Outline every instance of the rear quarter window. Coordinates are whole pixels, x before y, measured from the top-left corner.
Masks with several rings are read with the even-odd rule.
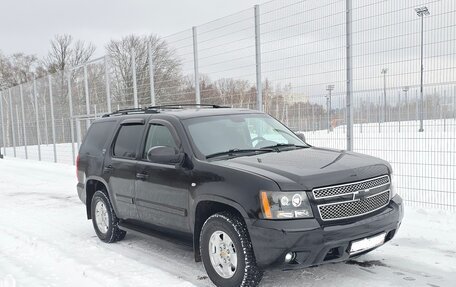
[[[81,153],[88,154],[88,155],[97,156],[102,154],[102,151],[105,147],[108,140],[109,140],[113,133],[116,125],[116,121],[107,121],[103,122],[96,122],[91,125],[87,133],[84,141],[81,147]]]

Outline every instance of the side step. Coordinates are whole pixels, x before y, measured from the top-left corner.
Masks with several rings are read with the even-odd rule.
[[[127,222],[122,222],[122,221],[118,223],[119,228],[129,233],[137,235],[143,237],[152,237],[160,239],[173,244],[178,245],[185,248],[186,250],[193,251],[193,244],[191,238],[187,238],[184,236],[173,234],[162,231],[146,228]]]

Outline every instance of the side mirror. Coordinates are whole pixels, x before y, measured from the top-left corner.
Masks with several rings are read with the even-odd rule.
[[[181,164],[183,161],[184,157],[184,153],[181,152],[175,148],[166,146],[157,146],[150,148],[147,153],[147,157],[148,161],[155,163],[164,164]]]
[[[303,132],[295,132],[295,135],[304,142],[306,142],[305,136]]]

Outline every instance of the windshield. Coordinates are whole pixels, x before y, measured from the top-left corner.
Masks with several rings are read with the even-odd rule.
[[[236,114],[234,115],[226,115],[196,118],[188,119],[183,121],[193,142],[194,147],[205,156],[221,153],[231,150],[240,150],[259,149],[279,145],[292,145],[303,146],[307,145],[281,123],[275,119],[265,114]]]

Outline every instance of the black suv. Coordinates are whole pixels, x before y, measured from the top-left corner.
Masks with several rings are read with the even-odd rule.
[[[306,143],[302,135],[297,135],[271,116],[254,110],[225,108],[214,106],[183,107],[179,106],[162,106],[139,109],[122,110],[105,116],[92,124],[81,146],[77,162],[78,192],[80,198],[86,205],[88,219],[92,219],[95,231],[101,240],[109,243],[122,240],[128,231],[150,234],[152,230],[192,240],[196,261],[202,261],[211,280],[218,286],[257,286],[266,267],[289,269],[343,261],[370,251],[392,239],[399,227],[403,216],[402,199],[395,193],[391,183],[392,169],[387,162],[373,157],[351,152],[313,147]]]

